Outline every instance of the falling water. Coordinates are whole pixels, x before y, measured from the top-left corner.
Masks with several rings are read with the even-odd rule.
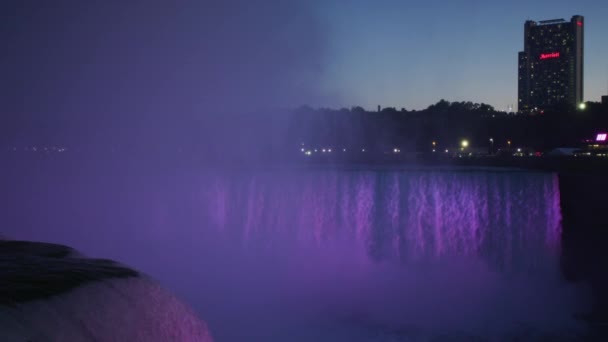
[[[542,333],[573,328],[571,291],[560,281],[559,265],[561,224],[558,181],[556,175],[519,172],[484,172],[469,170],[434,172],[413,170],[398,172],[343,170],[335,171],[318,170],[298,173],[263,173],[239,177],[223,175],[210,178],[210,185],[201,186],[201,207],[211,224],[205,228],[216,232],[215,241],[226,241],[221,251],[233,250],[249,261],[265,255],[264,266],[272,265],[272,273],[278,276],[269,287],[283,292],[273,293],[291,305],[289,310],[311,310],[311,316],[328,315],[326,319],[360,327],[366,325],[392,332],[397,331],[411,337],[412,331],[430,331],[451,334],[463,331],[473,335],[518,333],[525,337],[530,330]],[[269,274],[263,266],[257,275]]]
[[[485,263],[490,269],[502,272],[557,271],[556,259],[559,254],[561,229],[558,185],[556,176],[537,173],[469,172],[333,172],[317,171],[283,177],[272,174],[258,174],[235,180],[225,176],[213,177],[211,184],[202,186],[202,208],[207,214],[211,225],[207,228],[220,231],[246,246],[259,241],[270,247],[274,244],[290,244],[320,249],[338,243],[346,245],[365,256],[369,263],[411,264],[449,260],[455,258],[467,258]]]
[[[146,272],[190,303],[206,322],[217,340],[344,340],[357,341],[382,340],[411,341],[446,336],[521,338],[575,334],[580,330],[572,315],[583,310],[579,291],[563,281],[559,268],[561,229],[558,177],[547,173],[454,169],[443,170],[327,169],[280,169],[257,171],[215,171],[186,168],[182,170],[135,172],[116,171],[111,184],[99,171],[75,177],[55,171],[52,183],[34,176],[13,201],[12,221],[23,230],[5,233],[15,237],[70,244],[88,255],[113,258]]]

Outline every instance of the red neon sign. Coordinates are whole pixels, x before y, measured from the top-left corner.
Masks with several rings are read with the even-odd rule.
[[[583,26],[583,23],[581,22],[577,22],[578,27],[579,26]]]
[[[541,54],[540,57],[541,60],[548,59],[552,59],[561,57],[559,52],[555,52],[553,53]]]

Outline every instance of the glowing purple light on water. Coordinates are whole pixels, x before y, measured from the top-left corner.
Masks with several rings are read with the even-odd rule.
[[[267,170],[183,170],[178,174],[128,174],[111,184],[66,176],[58,182],[49,182],[44,191],[62,194],[63,202],[44,196],[22,197],[19,216],[28,218],[28,225],[49,227],[38,231],[35,239],[53,241],[62,233],[74,240],[70,243],[92,255],[103,255],[131,265],[154,277],[194,307],[219,340],[268,340],[268,336],[285,333],[275,340],[287,340],[314,327],[327,327],[359,332],[368,328],[372,334],[410,329],[431,333],[448,330],[482,332],[524,325],[538,327],[572,317],[569,289],[560,278],[561,221],[559,184],[556,175],[524,172],[485,172],[466,170],[433,171],[368,169],[330,170],[325,169]],[[366,341],[371,339],[311,337],[305,341]],[[39,178],[30,187],[39,192]],[[291,330],[284,328],[293,321],[297,327]],[[31,215],[45,207],[44,215]],[[13,232],[16,237],[25,236],[21,230]],[[407,336],[401,340],[421,340]],[[83,215],[72,215],[77,208]]]
[[[300,176],[295,187],[291,182],[282,183],[280,178],[273,177],[272,182],[264,177],[251,179],[255,192],[248,194],[257,205],[242,209],[237,198],[248,192],[235,189],[219,191],[224,183],[218,183],[206,203],[215,222],[232,222],[230,227],[218,227],[236,234],[244,227],[257,227],[256,234],[261,234],[268,241],[275,241],[274,232],[288,229],[294,233],[283,237],[298,244],[323,245],[340,241],[358,241],[353,247],[371,243],[379,249],[368,256],[373,259],[418,260],[463,256],[483,259],[484,251],[489,249],[508,266],[516,257],[524,259],[532,254],[555,254],[553,248],[559,245],[560,217],[558,184],[550,177],[541,177],[520,190],[517,180],[498,174],[434,174],[406,173],[385,179],[365,174],[343,180],[329,176]],[[533,203],[543,206],[530,211],[529,203]],[[509,193],[511,186],[519,189]]]

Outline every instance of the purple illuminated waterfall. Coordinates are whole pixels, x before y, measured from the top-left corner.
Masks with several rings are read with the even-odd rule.
[[[319,170],[306,172],[266,173],[238,177],[225,175],[212,177],[199,188],[207,238],[220,246],[210,259],[223,259],[223,266],[241,270],[243,266],[256,276],[231,275],[218,282],[236,281],[251,287],[255,298],[263,298],[253,307],[275,307],[279,313],[290,308],[307,312],[313,317],[359,327],[368,325],[389,331],[423,331],[435,333],[466,331],[465,336],[501,334],[528,329],[541,332],[573,328],[573,291],[560,280],[559,264],[561,224],[557,176],[543,173],[459,171],[432,172],[414,171],[393,172],[340,170],[336,171]]]
[[[76,176],[50,170],[54,182],[44,181],[48,176],[35,173],[19,185],[16,196],[5,202],[17,230],[5,232],[12,237],[69,244],[89,255],[112,258],[146,272],[190,304],[205,321],[214,337],[222,341],[274,340],[281,341],[367,341],[371,340],[424,341],[437,337],[464,338],[530,339],[531,335],[555,340],[556,336],[579,331],[572,314],[582,311],[581,290],[563,282],[560,270],[560,194],[555,174],[510,171],[450,169],[442,170],[326,169],[218,170],[185,168],[136,172],[112,171],[112,183],[105,173],[83,171]]]
[[[561,229],[560,224],[559,189],[556,176],[537,173],[467,172],[361,172],[347,171],[337,172],[317,171],[288,176],[273,174],[249,176],[236,182],[225,177],[214,177],[210,186],[203,187],[203,209],[209,216],[212,228],[232,237],[245,245],[258,241],[269,247],[275,244],[292,244],[292,247],[321,248],[338,245],[352,249],[348,252],[367,256],[370,262],[408,263],[441,261],[456,258],[469,258],[485,262],[493,268],[516,270],[555,267],[559,250]]]

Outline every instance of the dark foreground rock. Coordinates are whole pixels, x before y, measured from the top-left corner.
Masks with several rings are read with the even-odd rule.
[[[180,341],[213,341],[205,323],[197,317],[189,308],[149,279],[133,270],[109,260],[85,258],[69,247],[51,244],[0,240],[0,341],[7,341]]]

